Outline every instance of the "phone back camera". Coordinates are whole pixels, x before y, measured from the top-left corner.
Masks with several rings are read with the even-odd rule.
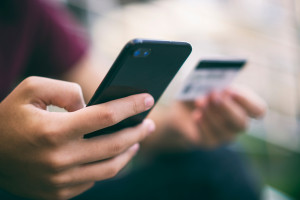
[[[135,50],[133,54],[134,57],[146,57],[150,55],[151,51],[151,49],[141,48],[136,50]]]

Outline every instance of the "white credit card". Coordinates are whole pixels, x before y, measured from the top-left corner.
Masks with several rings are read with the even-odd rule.
[[[176,98],[178,100],[183,100],[185,101],[194,100],[197,98],[208,94],[208,92],[221,90],[228,86],[238,73],[241,68],[246,64],[246,60],[202,60],[196,67],[189,75],[186,79],[182,88]]]

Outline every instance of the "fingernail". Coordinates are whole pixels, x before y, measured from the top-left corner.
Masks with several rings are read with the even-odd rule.
[[[145,106],[147,110],[151,108],[154,104],[154,100],[152,96],[149,96],[145,98]]]
[[[149,134],[153,132],[154,132],[156,127],[154,122],[150,119],[146,119],[146,121],[145,119],[143,123],[145,123],[148,128],[148,132]]]
[[[139,143],[135,143],[137,144],[134,144],[131,148],[132,151],[137,152],[138,151],[140,147]]]

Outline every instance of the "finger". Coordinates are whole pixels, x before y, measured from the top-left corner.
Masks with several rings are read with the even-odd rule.
[[[77,184],[70,187],[68,187],[61,189],[58,191],[54,192],[54,193],[50,199],[70,199],[88,190],[94,186],[94,182],[89,182],[87,183]]]
[[[114,177],[133,157],[137,152],[139,148],[138,144],[133,145],[133,146],[123,153],[113,158],[104,161],[87,164],[80,167],[70,171],[68,175],[65,178],[64,182],[73,183],[81,183],[93,181],[98,181],[103,180]]]
[[[211,130],[211,125],[210,127],[208,120],[207,122],[207,118],[204,118],[202,117],[198,124],[201,133],[201,137],[200,144],[201,144],[206,147],[215,147],[218,143],[218,142],[214,136],[213,130]]]
[[[30,77],[22,81],[21,86],[26,94],[27,98],[31,103],[44,109],[46,109],[46,105],[54,105],[65,109],[69,111],[74,111],[83,108],[85,105],[81,88],[78,84],[46,78],[38,77]]]
[[[225,116],[220,115],[218,110],[212,105],[209,105],[205,110],[203,114],[203,117],[206,118],[207,122],[207,125],[211,127],[212,133],[216,140],[220,143],[227,142],[232,140],[236,133],[228,128]]]
[[[266,103],[259,97],[251,91],[250,90],[245,88],[241,88],[235,87],[230,90],[230,92],[232,95],[233,100],[237,102],[243,108],[244,108],[248,115],[255,118],[261,117],[265,114],[266,110]]]
[[[85,108],[72,113],[66,113],[69,114],[65,118],[65,124],[66,129],[74,135],[82,137],[82,135],[96,131],[113,125],[131,116],[138,114],[151,108],[154,104],[154,100],[152,96],[148,94],[138,94],[127,97],[111,101],[101,104],[88,107]]]
[[[206,106],[200,109],[199,108],[194,111],[193,114],[194,123],[195,123],[199,130],[199,134],[201,135],[199,138],[199,143],[203,145],[204,146],[215,146],[217,141],[215,136],[216,132],[215,130],[211,130],[211,124],[207,117],[208,107],[208,105],[204,105]]]
[[[74,165],[88,163],[106,159],[113,157],[123,152],[128,149],[132,145],[141,141],[151,133],[155,130],[155,125],[153,121],[147,118],[144,122],[136,127],[130,128],[125,129],[116,133],[104,135],[93,138],[86,140],[82,138],[81,142],[78,144],[79,148],[73,150],[75,156],[73,162]]]
[[[197,109],[201,109],[205,108],[206,104],[207,106],[208,100],[207,96],[204,97],[200,97],[198,98],[194,101],[194,105]]]
[[[216,93],[211,96],[210,101],[215,107],[217,109],[220,116],[224,116],[224,119],[226,119],[225,126],[229,128],[231,130],[235,132],[241,131],[246,129],[248,124],[248,120],[247,116],[245,112],[237,103],[232,100],[231,96],[226,93],[218,94]]]

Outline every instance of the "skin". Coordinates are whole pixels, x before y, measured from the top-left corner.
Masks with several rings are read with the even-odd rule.
[[[85,107],[84,95],[86,102],[90,99],[103,77],[103,73],[92,66],[88,57],[84,57],[68,73],[59,78],[69,81],[67,82],[38,77],[30,77],[19,84],[15,90],[0,103],[0,187],[16,195],[33,199],[69,199],[91,188],[95,182],[110,178],[116,175],[136,153],[139,148],[138,144],[152,132],[151,136],[144,142],[144,148],[153,151],[153,149],[162,150],[194,146],[213,148],[233,140],[238,133],[246,129],[249,117],[261,117],[265,112],[266,107],[259,97],[250,91],[243,89],[229,88],[223,91],[215,92],[191,102],[174,102],[168,107],[157,107],[149,116],[154,119],[156,126],[149,118],[136,127],[125,129],[115,133],[86,140],[83,139],[83,135],[114,124],[128,117],[149,109],[153,104],[153,98],[148,94],[140,94],[89,107]],[[47,111],[46,106],[51,104],[64,108],[70,112],[60,113]],[[82,95],[80,85],[83,91]]]
[[[83,135],[102,128],[110,126],[128,117],[147,110],[152,107],[154,100],[149,94],[143,94],[135,95],[91,107],[85,107],[82,92],[78,84],[39,77],[29,77],[22,82],[0,103],[0,158],[0,187],[16,195],[33,199],[69,199],[85,191],[93,186],[94,182],[110,178],[116,175],[136,153],[139,147],[138,143],[154,131],[155,127],[151,120],[146,120],[136,127],[124,129],[113,134],[101,136],[86,140]],[[70,112],[50,112],[46,110],[46,106],[51,104],[64,108]]]
[[[169,106],[165,107],[159,105],[152,111],[148,117],[154,120],[156,127],[155,132],[143,142],[143,149],[149,152],[159,150],[177,149],[188,148],[192,145],[208,148],[214,148],[220,145],[233,141],[239,133],[246,130],[250,118],[259,118],[263,117],[266,111],[266,103],[258,96],[254,92],[247,88],[239,86],[231,86],[221,91],[214,91],[207,95],[190,102],[174,101]],[[85,98],[88,101],[91,97],[104,76],[99,67],[94,67],[90,61],[89,54],[80,60],[74,68],[62,77],[65,80],[76,82],[82,86]]]
[[[177,129],[181,130],[186,137],[191,142],[198,145],[209,148],[213,148],[232,141],[236,138],[237,134],[247,129],[249,121],[249,117],[258,118],[262,117],[264,115],[266,108],[265,104],[250,91],[244,90],[240,91],[236,88],[228,88],[224,90],[216,92],[217,91],[212,92],[207,96],[197,99],[189,109],[187,105],[181,104],[177,105],[177,111],[181,109],[184,112],[190,112],[185,120],[189,125],[189,129],[185,129],[181,116],[179,119],[175,117],[173,124],[179,126]]]
[[[150,117],[154,120],[157,128],[155,132],[143,142],[142,152],[146,154],[158,154],[162,151],[184,151],[189,149],[198,147],[210,149],[232,142],[239,134],[247,129],[250,118],[262,118],[266,111],[266,103],[254,93],[252,91],[245,88],[230,87],[222,91],[214,91],[204,97],[200,97],[194,101],[186,102],[175,101],[168,107],[157,107],[150,113]]]

